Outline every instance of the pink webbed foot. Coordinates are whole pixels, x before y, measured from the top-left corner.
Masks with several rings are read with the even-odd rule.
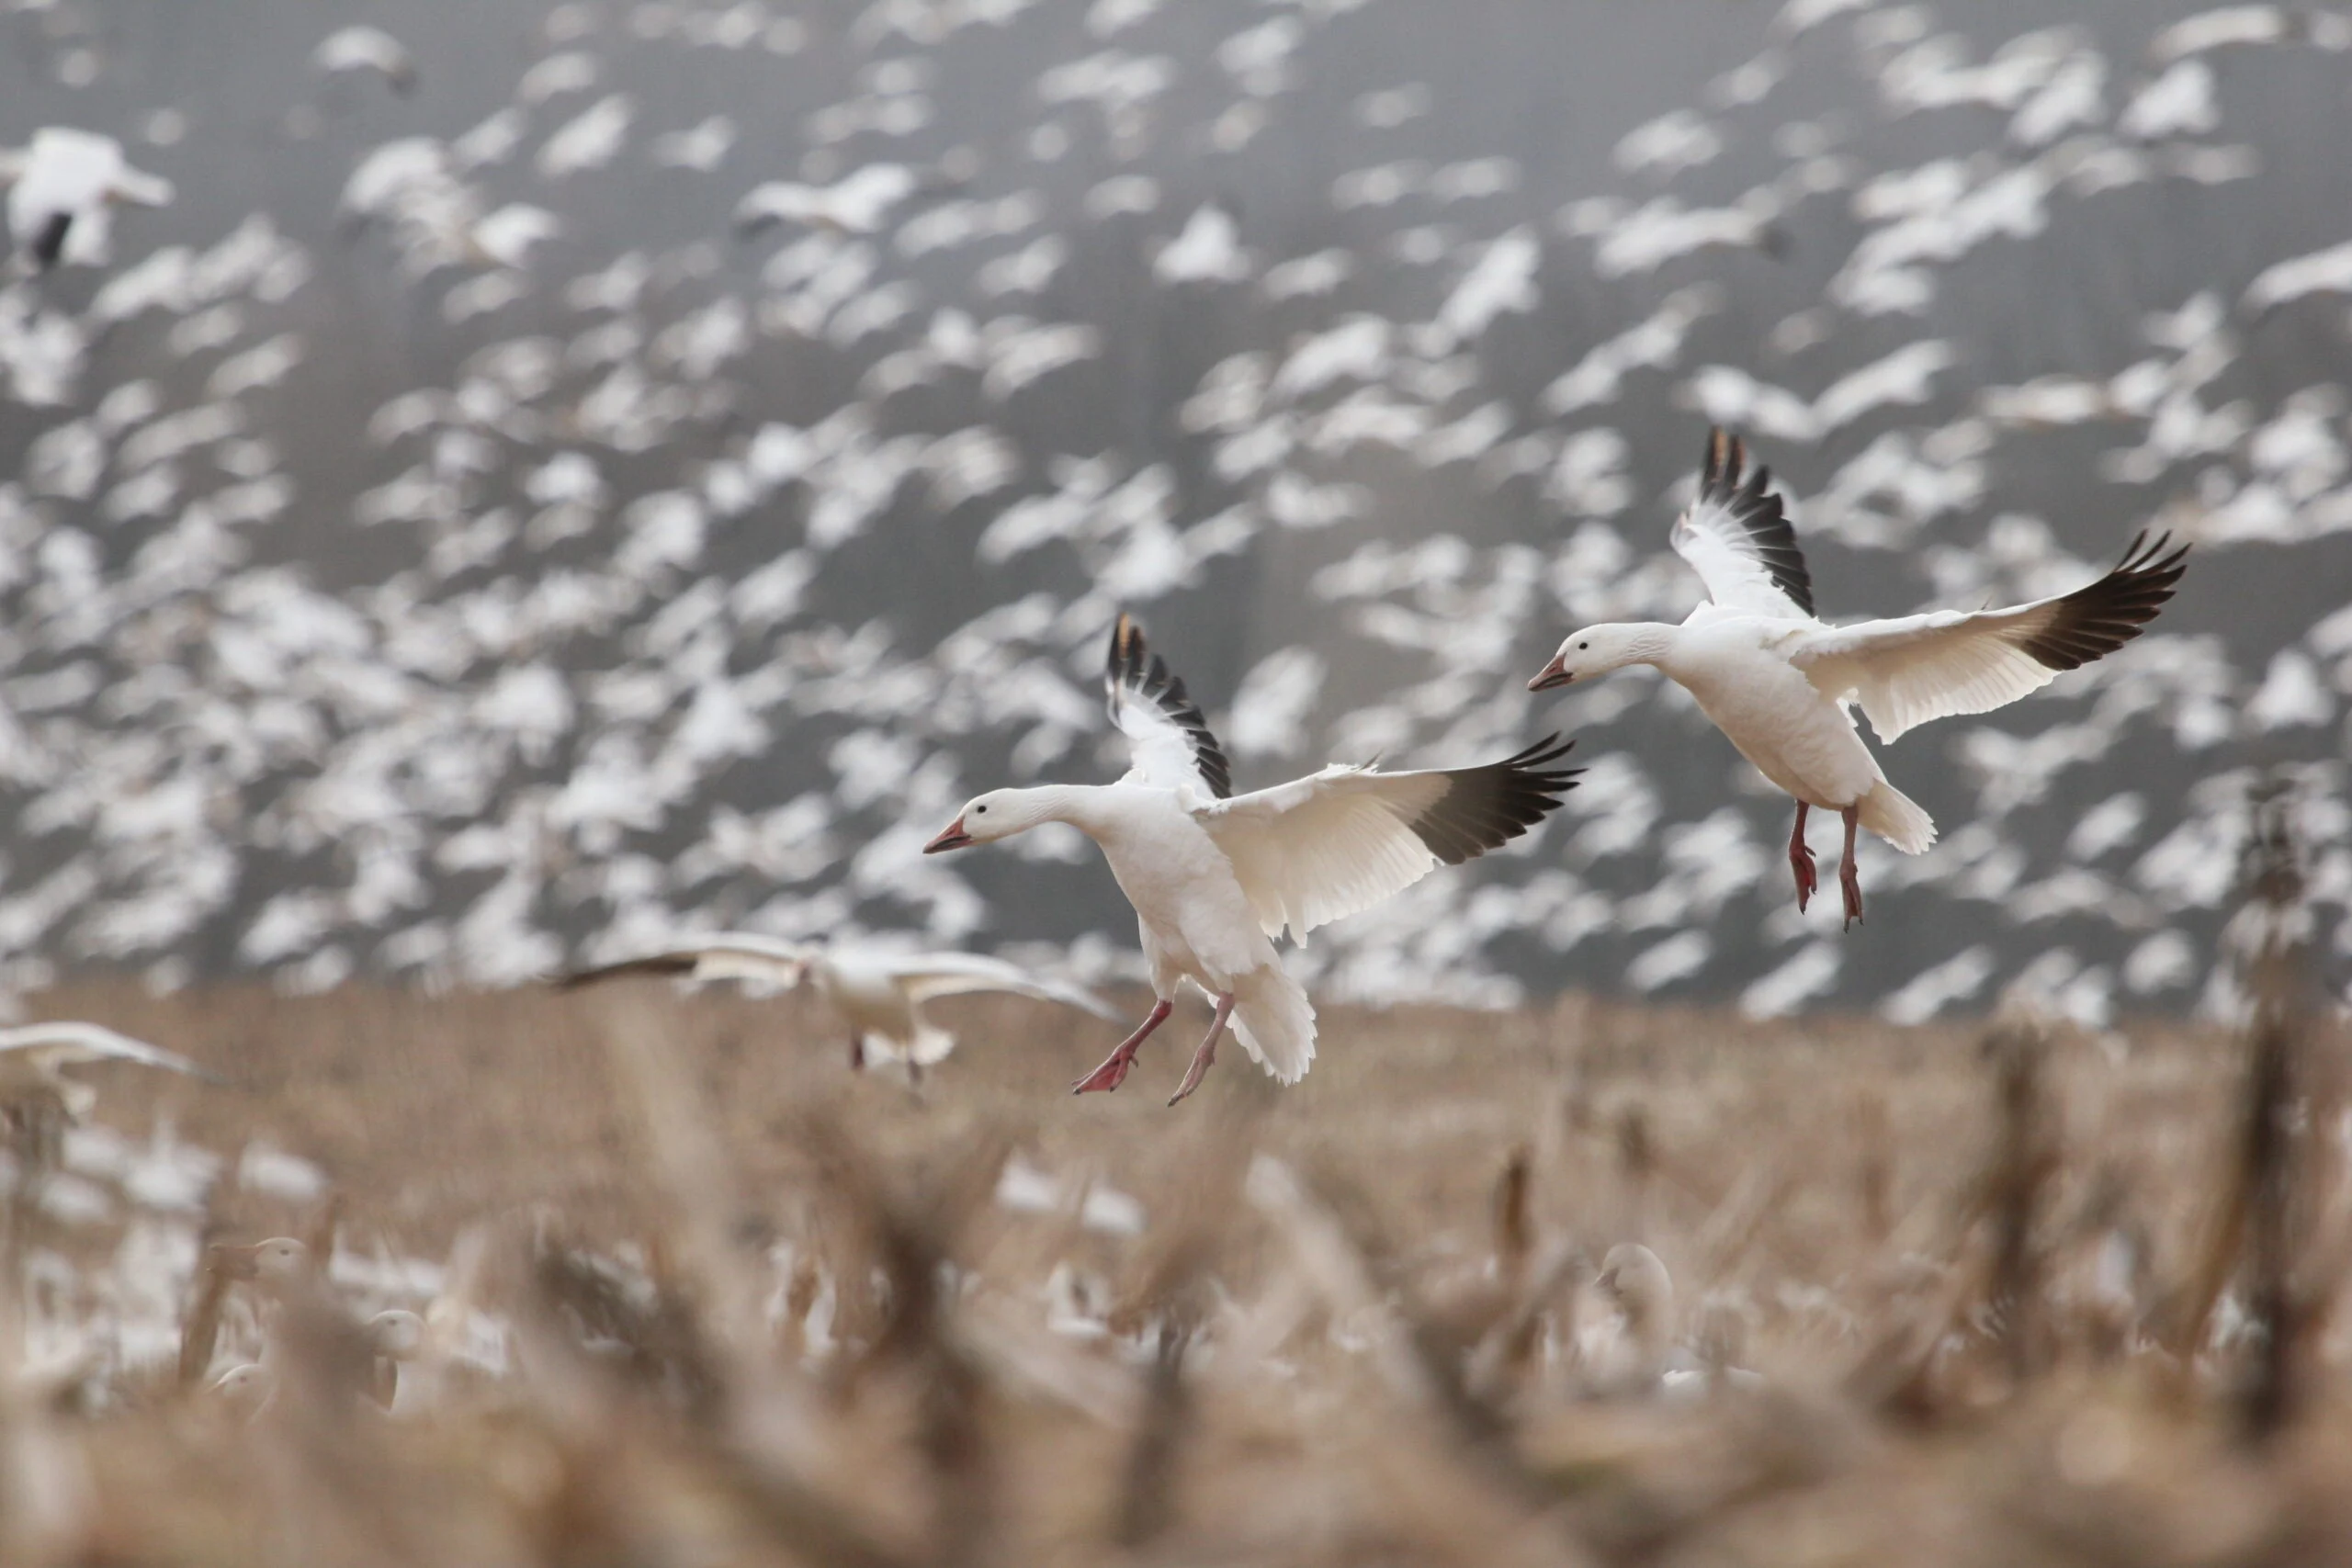
[[[1795,821],[1789,845],[1789,857],[1794,877],[1800,913],[1807,908],[1810,898],[1819,888],[1815,859],[1804,839],[1808,805],[1799,801]]]
[[[1211,1027],[1194,1055],[1180,1087],[1168,1102],[1171,1108],[1192,1094],[1196,1089],[1214,1062],[1216,1044],[1228,1021],[1234,1004],[1234,995],[1227,993],[1219,997]]]
[[[1117,1047],[1097,1068],[1072,1085],[1073,1095],[1098,1091],[1110,1092],[1120,1087],[1131,1067],[1139,1046],[1170,1014],[1172,1005],[1169,1000],[1159,1000],[1141,1026]]]

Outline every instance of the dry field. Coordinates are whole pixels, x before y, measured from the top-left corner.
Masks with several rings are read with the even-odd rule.
[[[0,1562],[25,1563],[2298,1562],[2352,1559],[2352,1406],[2327,1314],[2347,1230],[2322,1035],[2304,1029],[2293,1087],[2248,1095],[2248,1045],[2219,1032],[2131,1022],[2109,1037],[1821,1019],[1760,1026],[1721,1013],[1566,999],[1521,1014],[1328,1010],[1315,1072],[1281,1092],[1230,1047],[1198,1097],[1165,1107],[1204,1011],[1183,1012],[1115,1096],[1064,1092],[1113,1043],[1100,1022],[1010,998],[940,1005],[965,1045],[922,1083],[848,1070],[838,1033],[814,1002],[677,993],[665,984],[436,998],[358,988],[305,999],[229,987],[162,998],[92,981],[31,998],[36,1015],[93,1019],[187,1052],[234,1080],[225,1089],[107,1068],[97,1121],[228,1156],[201,1209],[159,1219],[131,1197],[63,1214],[28,1180],[11,1213],[22,1337],[50,1347],[6,1384]],[[163,1269],[198,1341],[187,1370],[53,1348],[78,1314],[96,1322],[134,1268]],[[232,1285],[208,1309],[204,1240],[306,1236],[326,1273]],[[387,1304],[424,1320],[389,1416],[367,1396],[382,1366],[355,1324]],[[258,1137],[316,1164],[333,1197],[306,1202],[239,1179],[238,1151]],[[1664,1260],[1671,1300],[1628,1295],[1598,1277],[1613,1245],[1637,1240]],[[391,1258],[447,1262],[405,1287],[359,1265]],[[176,1265],[149,1256],[172,1224],[188,1234]]]

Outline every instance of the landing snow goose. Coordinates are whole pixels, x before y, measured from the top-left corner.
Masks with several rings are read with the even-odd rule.
[[[974,797],[924,849],[931,854],[1005,839],[1048,822],[1068,823],[1095,840],[1136,913],[1157,1002],[1145,1020],[1073,1092],[1116,1089],[1143,1042],[1169,1017],[1180,983],[1190,979],[1215,1002],[1215,1017],[1170,1105],[1197,1089],[1228,1021],[1245,1050],[1283,1084],[1303,1077],[1315,1054],[1315,1014],[1303,987],[1284,970],[1272,942],[1286,931],[1295,938],[1400,893],[1441,863],[1457,864],[1515,839],[1557,807],[1577,772],[1556,766],[1571,747],[1553,737],[1498,762],[1461,770],[1385,773],[1371,765],[1338,764],[1277,787],[1233,795],[1227,760],[1197,705],[1125,615],[1113,629],[1105,680],[1111,718],[1130,742],[1135,765],[1115,784],[1001,789]]]
[[[227,1081],[192,1060],[97,1024],[74,1021],[53,1021],[0,1029],[0,1100],[14,1100],[31,1093],[51,1096],[76,1122],[86,1116],[96,1101],[96,1089],[65,1076],[64,1068],[122,1061],[177,1072],[217,1085]]]
[[[979,992],[1012,993],[1075,1007],[1111,1021],[1117,1012],[1091,991],[992,957],[956,953],[903,953],[793,942],[747,933],[720,933],[651,954],[582,972],[561,981],[565,989],[626,976],[668,976],[696,983],[734,979],[786,990],[809,983],[850,1029],[849,1061],[854,1070],[872,1061],[905,1062],[911,1077],[944,1058],[957,1043],[953,1033],[932,1025],[921,1013],[922,1004],[944,996]]]
[[[1818,885],[1804,831],[1809,807],[1839,811],[1846,829],[1840,883],[1848,923],[1863,915],[1854,850],[1857,827],[1870,829],[1905,853],[1924,853],[1936,835],[1928,814],[1889,784],[1849,712],[1858,704],[1883,743],[1930,719],[2003,707],[2132,640],[2175,592],[2188,547],[2167,550],[2170,536],[2138,536],[2110,573],[2075,592],[2006,609],[1940,611],[1833,627],[1815,617],[1807,567],[1765,467],[1746,472],[1743,445],[1719,429],[1711,432],[1698,497],[1672,528],[1672,546],[1700,575],[1709,597],[1681,623],[1611,623],[1573,632],[1529,685],[1537,692],[1647,663],[1682,685],[1744,756],[1798,805],[1789,852],[1801,911]]]

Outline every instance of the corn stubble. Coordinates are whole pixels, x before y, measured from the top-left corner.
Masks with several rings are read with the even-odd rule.
[[[1049,1090],[1096,1043],[1067,1021],[1010,1000],[962,1008],[967,1047],[921,1087],[843,1075],[817,1019],[784,1004],[640,989],[593,1005],[544,996],[274,999],[228,989],[163,999],[95,984],[42,999],[185,1043],[257,1088],[232,1099],[125,1085],[102,1113],[130,1126],[158,1111],[222,1145],[264,1123],[334,1172],[339,1190],[302,1213],[223,1186],[208,1235],[297,1234],[320,1262],[258,1316],[219,1267],[194,1270],[176,1367],[35,1356],[24,1303],[91,1241],[34,1202],[58,1141],[40,1107],[15,1115],[0,1337],[0,1560],[11,1563],[2296,1563],[2352,1558],[2352,1408],[2333,1310],[2352,1250],[2338,1086],[2341,1035],[2317,998],[2288,800],[2257,801],[2232,942],[2246,1022],[2235,1032],[2134,1024],[2100,1039],[2018,1009],[1974,1031],[1833,1020],[1765,1025],[1577,998],[1516,1017],[1331,1010],[1333,1048],[1302,1089],[1280,1094],[1236,1069],[1177,1113],[1143,1093],[1070,1106]],[[323,1260],[382,1242],[452,1258],[396,1401]],[[1645,1244],[1672,1279],[1664,1357],[1633,1325],[1621,1243]],[[512,1356],[494,1376],[453,1353],[468,1314],[503,1324]],[[258,1323],[269,1348],[252,1375],[222,1377],[215,1347]],[[1089,1186],[1140,1199],[1142,1227],[1100,1223]],[[1014,1167],[1056,1174],[1056,1200],[1009,1205]]]

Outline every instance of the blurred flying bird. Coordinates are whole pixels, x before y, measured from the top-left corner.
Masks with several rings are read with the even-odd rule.
[[[2072,592],[2010,608],[1973,613],[1944,611],[1833,627],[1815,618],[1808,570],[1765,467],[1746,474],[1743,445],[1718,428],[1711,433],[1698,497],[1673,527],[1672,546],[1700,575],[1709,597],[1680,624],[1641,622],[1594,625],[1572,634],[1528,685],[1537,692],[1642,663],[1654,666],[1690,692],[1702,710],[1760,772],[1799,803],[1789,851],[1802,911],[1817,886],[1804,828],[1811,806],[1841,812],[1846,834],[1840,882],[1849,923],[1863,913],[1854,848],[1857,827],[1867,827],[1906,853],[1923,853],[1936,837],[1928,814],[1888,784],[1848,711],[1857,702],[1883,742],[1933,718],[1999,708],[2132,640],[2174,593],[2188,547],[2165,553],[2169,537],[2139,536],[2108,576]]]
[[[0,150],[0,184],[10,185],[6,218],[20,268],[45,273],[62,262],[101,266],[108,260],[109,209],[120,202],[157,208],[172,201],[175,189],[169,182],[129,166],[120,143],[111,137],[71,128],[44,127],[36,130],[29,144],[20,151]]]
[[[87,1084],[66,1077],[63,1069],[110,1062],[125,1062],[182,1073],[219,1086],[227,1080],[184,1056],[93,1023],[58,1020],[0,1030],[0,1100],[13,1100],[30,1092],[52,1094],[76,1122],[85,1117],[96,1101],[96,1090]]]
[[[1295,941],[1320,925],[1376,905],[1418,882],[1440,863],[1457,864],[1517,838],[1560,805],[1577,771],[1555,767],[1571,745],[1552,737],[1497,763],[1466,769],[1383,773],[1373,765],[1332,764],[1312,776],[1240,796],[1232,795],[1228,761],[1199,708],[1125,614],[1112,631],[1105,681],[1111,719],[1131,742],[1135,766],[1110,786],[1056,785],[997,790],[974,797],[924,849],[928,854],[999,840],[1051,821],[1073,825],[1099,844],[1136,914],[1158,1002],[1143,1024],[1073,1091],[1116,1089],[1143,1042],[1169,1017],[1179,985],[1188,978],[1215,1001],[1215,1018],[1170,1104],[1187,1097],[1204,1077],[1228,1020],[1245,1049],[1283,1084],[1303,1077],[1314,1055],[1315,1013],[1303,987],[1283,969],[1272,941],[1287,929]]]
[[[850,1028],[849,1061],[855,1069],[873,1060],[906,1063],[911,1076],[944,1058],[957,1043],[954,1035],[927,1022],[921,1005],[944,996],[1000,991],[1062,1003],[1114,1021],[1118,1013],[1091,991],[989,956],[953,953],[898,953],[788,942],[748,933],[721,933],[654,954],[597,967],[563,979],[563,989],[627,976],[669,976],[697,982],[734,978],[785,990],[809,983]]]
[[[785,221],[852,233],[870,233],[880,228],[892,210],[918,191],[918,178],[911,169],[898,164],[865,164],[833,186],[820,186],[796,182],[773,181],[755,187],[739,202],[733,218],[739,230],[748,234]]]
[[[368,25],[354,25],[333,33],[317,46],[310,58],[313,68],[329,76],[371,71],[382,76],[397,93],[406,96],[414,90],[417,71],[412,55],[400,41],[382,29]]]

